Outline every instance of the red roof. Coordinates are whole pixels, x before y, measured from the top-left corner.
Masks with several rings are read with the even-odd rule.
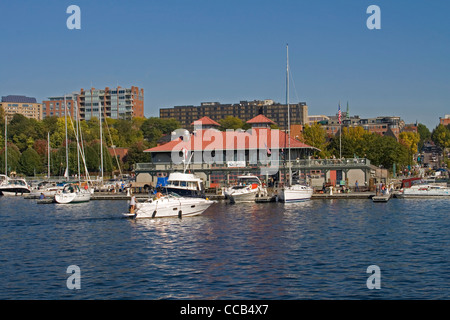
[[[221,125],[217,122],[206,116],[205,116],[195,121],[190,125],[207,125],[211,126],[211,125],[215,126],[219,126]]]
[[[195,134],[191,134],[189,141],[184,141],[180,139],[174,140],[159,146],[145,150],[144,152],[165,152],[180,151],[185,148],[189,151],[218,150],[267,149],[283,149],[289,147],[288,135],[284,131],[278,130],[273,130],[269,128],[254,128],[247,131],[227,131],[225,132],[212,129],[206,130],[198,130]],[[290,137],[290,147],[294,149],[306,148],[311,149],[317,149]]]
[[[265,124],[263,123],[270,124],[275,124],[275,122],[274,122],[268,118],[261,114],[259,114],[259,115],[247,121],[246,122],[246,123],[251,124]]]

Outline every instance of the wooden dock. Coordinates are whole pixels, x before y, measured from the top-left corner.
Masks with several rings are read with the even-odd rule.
[[[387,202],[392,198],[393,194],[391,193],[383,195],[376,195],[372,197],[372,201],[375,202]]]

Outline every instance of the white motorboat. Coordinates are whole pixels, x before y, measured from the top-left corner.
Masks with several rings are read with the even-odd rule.
[[[174,217],[183,218],[181,217],[200,215],[214,203],[216,202],[214,201],[202,198],[186,197],[182,197],[176,194],[172,193],[158,198],[151,198],[144,202],[137,202],[135,212],[133,213],[129,213],[123,214],[127,217],[130,217],[138,219],[143,218],[151,218]]]
[[[255,201],[257,196],[267,195],[267,190],[262,185],[261,181],[257,176],[251,175],[244,175],[242,176],[238,176],[237,181],[237,185],[232,186],[226,189],[224,192],[225,197],[230,200],[231,203],[242,202]]]
[[[4,195],[20,195],[27,194],[31,192],[31,189],[25,179],[21,178],[12,178],[8,177],[5,175],[0,175],[1,176],[0,181],[1,179],[0,186],[0,192]]]
[[[400,190],[396,195],[396,197],[401,198],[405,198],[428,197],[450,197],[450,187],[445,186],[441,184],[418,184],[412,186],[409,188],[404,188]]]
[[[309,200],[311,199],[313,193],[313,189],[309,186],[300,184],[293,184],[295,185],[287,186],[283,187],[279,189],[278,200],[284,202],[288,203],[289,202],[297,202]]]
[[[86,202],[90,201],[91,197],[91,191],[87,188],[82,188],[77,184],[68,184],[64,186],[63,190],[59,190],[54,196],[56,202],[62,204],[75,203]]]
[[[166,187],[168,194],[172,193],[172,192],[184,197],[196,197],[205,198],[205,189],[202,180],[193,174],[188,173],[174,172],[175,173],[170,173],[168,179],[168,183]]]

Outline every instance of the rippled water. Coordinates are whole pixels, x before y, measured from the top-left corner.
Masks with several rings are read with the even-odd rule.
[[[38,205],[35,201],[14,197],[0,197],[0,299],[293,299],[450,299],[450,238],[449,199],[407,200],[393,199],[387,203],[373,203],[369,200],[315,200],[299,204],[285,204],[277,203],[232,205],[222,202],[213,205],[203,215],[184,219],[130,220],[120,218],[127,207],[127,201],[92,201],[88,203],[69,205]],[[71,265],[78,265],[81,271],[81,290],[69,290],[66,285],[67,269]],[[381,272],[381,289],[368,290],[365,282],[370,275],[366,271],[369,265],[379,265]]]

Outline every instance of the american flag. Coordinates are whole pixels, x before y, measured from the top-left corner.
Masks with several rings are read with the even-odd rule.
[[[340,103],[339,102],[338,115],[338,119],[340,125],[341,123],[341,118],[342,116]]]

